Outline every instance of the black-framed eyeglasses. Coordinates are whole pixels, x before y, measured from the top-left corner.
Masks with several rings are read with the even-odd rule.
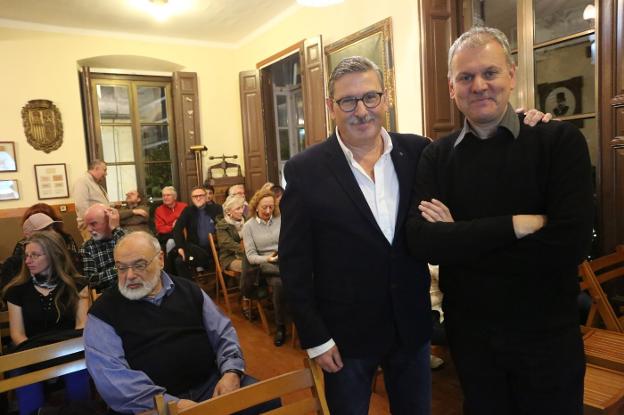
[[[333,101],[339,106],[342,111],[347,112],[351,112],[355,110],[359,101],[363,101],[362,102],[366,108],[371,109],[376,108],[381,102],[382,97],[384,93],[382,92],[372,91],[366,93],[360,97],[346,97]]]
[[[153,261],[161,252],[157,252],[149,261],[144,260],[140,260],[131,265],[126,265],[115,263],[115,269],[117,273],[122,275],[127,274],[128,270],[132,268],[134,272],[138,272],[140,273],[145,271]]]
[[[205,193],[201,194],[191,195],[191,197],[195,199],[203,197],[206,197],[207,195],[208,194]]]

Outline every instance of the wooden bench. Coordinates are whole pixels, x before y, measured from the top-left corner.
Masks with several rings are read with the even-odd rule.
[[[6,355],[0,356],[0,373],[37,364],[42,363],[61,357],[69,356],[84,351],[84,345],[82,337],[75,338],[27,350]],[[52,366],[32,371],[6,379],[0,380],[0,393],[9,391],[19,387],[43,381],[86,369],[85,358],[81,354],[68,361],[66,360]]]
[[[322,372],[319,366],[313,361],[305,359],[305,368],[271,378],[218,397],[204,401],[192,407],[178,411],[176,402],[170,402],[165,406],[163,396],[158,394],[155,398],[155,408],[158,415],[201,415],[205,414],[216,415],[228,415],[264,402],[295,392],[303,390],[311,390],[312,396],[302,398],[284,405],[280,408],[264,413],[268,415],[299,415],[312,413],[320,415],[330,415],[324,395]]]

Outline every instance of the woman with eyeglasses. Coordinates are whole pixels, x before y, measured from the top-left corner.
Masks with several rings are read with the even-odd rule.
[[[20,350],[30,342],[45,342],[45,336],[65,329],[82,329],[85,324],[89,302],[87,281],[76,271],[64,241],[56,231],[41,231],[33,233],[25,242],[24,259],[21,271],[3,290],[3,296],[8,305],[9,316],[10,336],[14,347],[20,346]],[[31,414],[44,404],[43,383],[20,387],[16,391],[21,415]],[[89,400],[90,392],[87,371],[85,370],[63,376],[68,400]]]

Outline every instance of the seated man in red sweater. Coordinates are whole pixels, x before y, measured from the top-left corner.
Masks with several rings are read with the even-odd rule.
[[[164,250],[168,253],[176,246],[173,238],[173,229],[177,220],[180,216],[183,210],[187,207],[186,203],[177,201],[177,190],[172,186],[167,186],[162,189],[162,196],[163,204],[155,209],[154,216],[155,226],[157,237]]]

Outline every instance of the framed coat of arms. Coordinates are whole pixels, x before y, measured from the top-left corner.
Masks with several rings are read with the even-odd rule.
[[[61,115],[58,109],[51,101],[40,99],[29,101],[22,109],[22,117],[25,135],[29,144],[34,148],[48,153],[57,149],[62,145],[63,133],[63,129]]]

